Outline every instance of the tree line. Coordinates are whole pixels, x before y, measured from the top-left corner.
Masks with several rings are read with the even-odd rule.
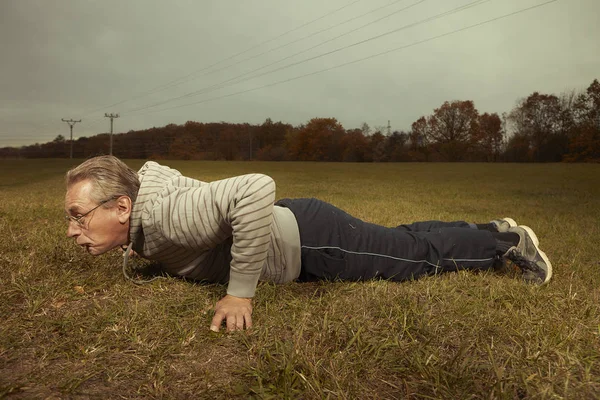
[[[535,92],[519,101],[509,113],[479,113],[472,100],[446,101],[430,115],[418,118],[408,131],[387,132],[385,127],[372,128],[364,122],[360,128],[346,129],[334,118],[313,118],[305,124],[295,126],[268,118],[261,124],[204,123],[189,121],[182,125],[171,124],[164,126],[113,135],[113,154],[121,158],[150,159],[304,161],[373,162],[432,161],[535,162],[600,162],[600,84],[596,78],[583,92],[570,91],[558,95]],[[43,157],[69,157],[71,142],[59,134],[52,142],[27,146],[0,148],[0,157],[38,158]],[[87,137],[82,137],[72,142],[74,158],[84,158],[108,153],[109,133]]]

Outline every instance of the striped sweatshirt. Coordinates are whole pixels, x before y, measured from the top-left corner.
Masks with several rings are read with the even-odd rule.
[[[291,211],[286,208],[274,206],[275,194],[275,184],[272,178],[262,174],[249,174],[207,183],[184,176],[177,170],[149,161],[138,172],[141,185],[132,212],[130,226],[130,239],[136,252],[143,257],[158,262],[168,274],[215,283],[228,283],[227,294],[239,297],[253,297],[259,280],[283,283],[296,279],[300,272],[300,242],[297,223]]]

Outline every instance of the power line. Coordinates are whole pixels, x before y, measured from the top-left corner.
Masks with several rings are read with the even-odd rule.
[[[155,103],[151,105],[140,107],[130,111],[137,111],[153,107],[183,98],[195,96],[195,95],[209,92],[232,85],[224,85],[224,84],[253,73],[286,60],[335,40],[373,24],[379,22],[396,14],[418,5],[427,0],[420,0],[409,6],[396,11],[361,26],[353,29],[342,34],[313,46],[269,64],[267,64],[253,70],[221,82],[192,92]],[[240,83],[249,79],[252,79],[261,75],[257,76],[235,82],[233,84]],[[274,70],[268,73],[274,72],[287,67],[282,67],[282,68]],[[372,11],[362,15],[360,17],[370,14]],[[397,1],[391,4],[399,2]],[[381,7],[375,10],[383,8]],[[348,22],[348,20],[342,23]]]
[[[345,24],[352,21],[370,14],[379,10],[400,2],[404,1],[406,0],[395,0],[383,6],[378,7],[367,12],[351,18],[331,26],[310,34],[283,44],[281,45],[263,52],[232,63],[222,68],[207,72],[197,77],[193,78],[194,79],[212,74],[217,72],[221,72],[227,69],[245,62],[259,57],[301,41]],[[177,86],[182,83],[188,82],[193,79],[185,79],[185,80],[169,87]],[[201,72],[211,67],[209,67],[197,72]],[[396,13],[394,13],[383,18],[386,18]],[[372,23],[382,20],[382,18]],[[159,91],[165,90],[163,88]],[[189,78],[192,75],[188,75]],[[277,62],[283,61],[281,60]]]
[[[140,94],[128,99],[114,103],[110,105],[95,109],[84,114],[84,116],[109,108],[111,108],[129,101],[133,100],[171,88],[187,81],[188,78],[200,72],[204,71],[231,59],[255,49],[263,45],[276,40],[286,35],[302,28],[327,17],[359,2],[363,0],[356,0],[352,2],[336,9],[330,12],[290,30],[276,36],[276,37],[269,39],[247,49],[225,58],[201,69],[194,71],[183,77],[178,78],[167,83],[156,87],[146,92]]]
[[[313,23],[336,13],[362,0],[356,0],[315,19],[305,23],[278,36],[260,43],[248,49],[228,57],[209,66],[193,72],[182,78],[173,81],[165,85],[165,87],[151,93],[150,94],[158,92],[181,84],[189,81],[192,76],[211,68],[225,61],[227,61],[257,48],[263,45],[276,40],[290,33],[298,30]],[[265,54],[276,49],[273,49],[259,55]],[[181,80],[181,82],[175,83],[175,82]],[[240,62],[246,61],[245,59]],[[232,65],[238,64],[236,63]]]
[[[478,23],[474,24],[448,32],[406,45],[358,59],[335,66],[323,69],[309,73],[254,88],[241,91],[200,101],[142,113],[142,115],[170,110],[174,109],[203,103],[213,101],[270,87],[296,80],[328,71],[367,60],[397,51],[412,47],[441,38],[503,19],[544,6],[555,2],[559,0],[549,0],[549,1],[509,13]]]
[[[345,66],[390,53],[396,51],[408,48],[446,36],[489,23],[540,7],[544,6],[557,1],[558,0],[552,0],[540,4],[510,13],[475,24],[449,32],[403,46],[399,47],[383,52],[331,67],[276,82],[258,87],[208,99],[200,101],[152,111],[143,114],[156,113],[177,108],[193,105],[216,100],[261,89],[299,79]]]
[[[484,4],[493,0],[477,0],[419,21],[401,27],[370,38],[311,57],[249,77],[230,84],[226,83],[260,70],[308,51],[372,24],[390,16],[419,4],[427,0],[419,0],[418,2],[369,23],[304,50],[284,58],[228,80],[186,94],[149,105],[130,110],[131,113],[159,106],[173,101],[206,93],[260,77],[310,61],[372,41],[394,33],[420,25],[464,10]]]
[[[338,8],[330,12],[283,33],[275,37],[262,42],[252,47],[221,60],[213,64],[191,73],[183,77],[174,80],[166,84],[158,86],[150,91],[144,93],[127,100],[120,101],[109,106],[98,108],[81,115],[87,116],[93,113],[104,109],[110,107],[151,94],[177,86],[182,83],[189,81],[189,77],[197,73],[211,68],[223,62],[231,59],[250,51],[263,45],[276,40],[286,35],[327,17],[357,3],[362,0],[357,0]],[[212,71],[200,76],[204,76],[211,73],[218,72],[230,67],[279,49],[289,45],[342,25],[397,3],[405,0],[395,0],[385,5],[378,7],[367,12],[349,19],[337,24],[308,35],[254,56],[245,59],[230,65],[220,70]],[[34,132],[30,132],[31,135],[37,135],[50,126],[50,124],[46,123]],[[95,119],[87,122],[95,123],[101,119]],[[114,26],[106,25],[105,26],[114,28]],[[273,64],[268,65],[261,68],[265,68]]]
[[[232,85],[224,85],[224,84],[253,73],[301,54],[335,40],[373,24],[413,7],[427,0],[420,0],[415,3],[373,21],[351,30],[313,46],[269,64],[263,65],[263,66],[235,77],[207,87],[179,96],[152,104],[153,105],[143,106],[129,111],[131,112],[138,111],[154,107],[184,98],[206,93]],[[271,73],[297,64],[290,64],[290,65],[273,70],[266,73],[265,74]],[[235,84],[264,75],[262,74],[232,83]],[[306,62],[304,60],[298,63]],[[370,12],[363,15],[368,15]],[[305,60],[310,61],[311,59]]]
[[[46,122],[41,124],[29,122],[18,122],[21,124],[27,124],[25,123],[33,124],[33,126],[29,132],[25,132],[17,134],[13,133],[9,134],[0,134],[0,142],[8,140],[12,140],[33,137],[31,136],[48,135],[53,135],[61,129],[57,126],[52,128],[56,131],[53,133],[48,133],[48,128],[54,125],[52,122]],[[86,120],[86,126],[94,125],[101,121],[101,118],[94,118]],[[15,135],[17,136],[10,136]]]
[[[254,70],[212,86],[198,90],[176,98],[156,103],[152,105],[138,108],[131,111],[134,112],[158,106],[180,98],[189,97],[194,95],[212,91],[222,87],[232,86],[224,84],[290,58],[315,48],[372,24],[380,21],[408,8],[412,7],[426,0],[422,0],[409,6],[368,23],[321,43],[304,50],[291,56],[283,58],[276,62],[264,66]],[[445,15],[450,13],[459,11],[464,8],[472,7],[478,3],[490,1],[491,0],[479,0],[457,8],[445,13],[438,14],[437,16],[408,25],[396,30],[347,46],[310,58],[278,68],[270,71],[241,80],[233,84],[256,78],[296,65],[343,50],[350,47],[370,41],[394,32],[414,26]],[[357,1],[333,11],[321,17],[302,25],[302,27],[314,22],[357,2]],[[361,15],[362,16],[367,15],[375,11],[389,6],[398,2],[396,1],[375,9]],[[288,33],[301,28],[299,27],[283,34],[273,39],[263,42],[264,43],[274,40]],[[342,24],[358,17],[354,17],[339,24],[334,26],[338,26]]]

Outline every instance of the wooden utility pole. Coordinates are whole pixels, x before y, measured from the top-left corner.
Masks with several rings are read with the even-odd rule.
[[[76,123],[81,122],[81,120],[77,120],[69,119],[70,120],[61,119],[61,121],[66,122],[69,124],[70,130],[70,157],[72,160],[73,156],[73,127],[75,124]]]
[[[249,135],[249,160],[252,160],[253,155],[252,142],[253,137],[252,136],[252,130],[249,126],[245,127],[247,128]]]
[[[110,153],[108,154],[112,155],[113,153],[113,119],[119,117],[119,114],[112,114],[105,113],[105,117],[111,118],[110,119],[111,123],[110,136]]]

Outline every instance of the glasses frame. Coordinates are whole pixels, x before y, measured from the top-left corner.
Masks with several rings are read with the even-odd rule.
[[[121,196],[112,196],[111,198],[101,201],[99,204],[83,214],[76,217],[74,216],[69,215],[65,215],[65,221],[69,224],[73,221],[77,226],[81,228],[85,227],[83,219],[84,218],[103,205],[107,203],[120,197]]]

